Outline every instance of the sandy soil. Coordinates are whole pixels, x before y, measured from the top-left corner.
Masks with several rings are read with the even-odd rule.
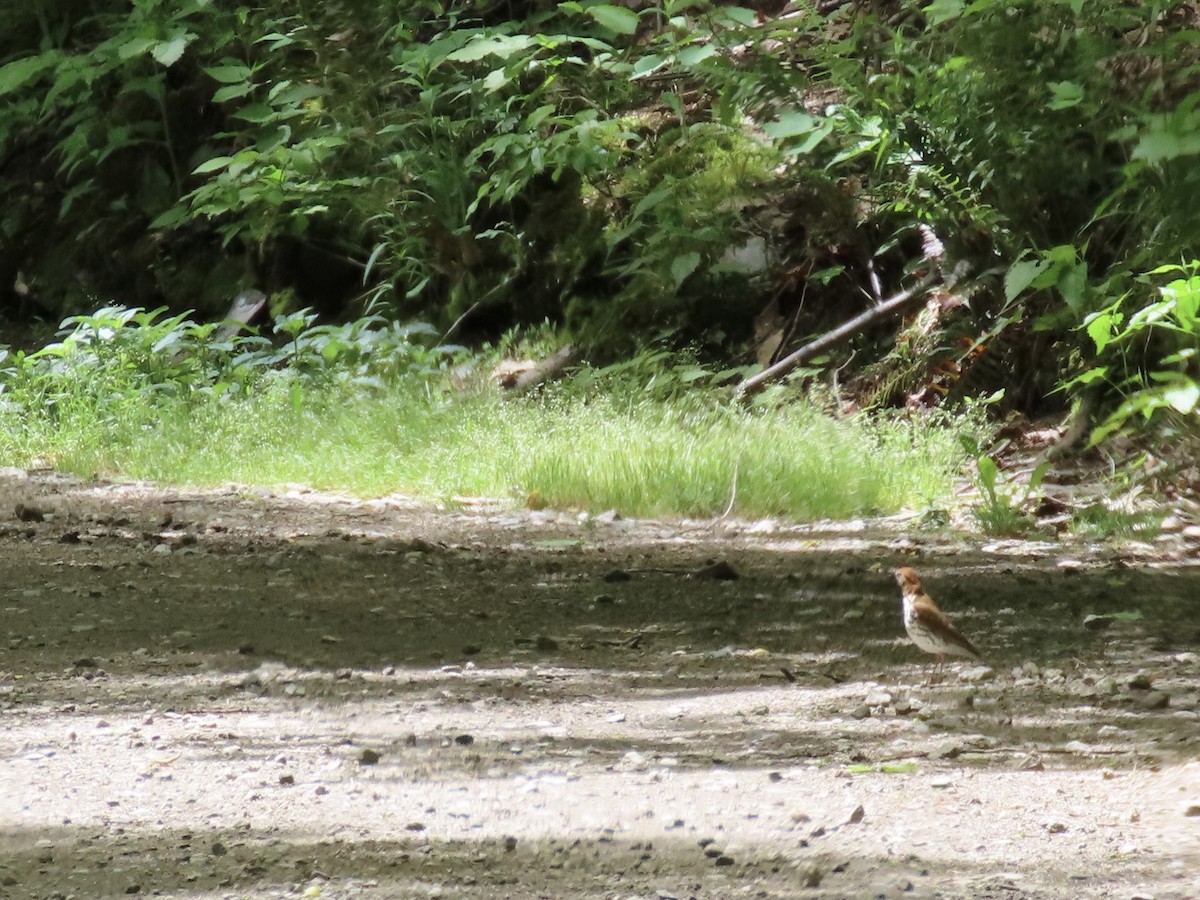
[[[1150,544],[1019,543],[920,533],[900,521],[785,527],[773,522],[655,523],[467,504],[437,511],[396,497],[367,503],[300,490],[178,492],[2,472],[0,539],[0,897],[354,898],[1147,897],[1200,897],[1200,627],[1195,546],[1182,530]],[[931,664],[904,639],[891,566],[916,565],[933,594],[986,653],[987,667],[957,666],[930,685]],[[1083,627],[1084,616],[1138,612],[1100,631]]]

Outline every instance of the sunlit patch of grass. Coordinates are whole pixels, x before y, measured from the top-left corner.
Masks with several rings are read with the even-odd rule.
[[[300,483],[362,495],[408,493],[435,499],[457,495],[508,496],[520,501],[535,494],[554,508],[615,509],[630,515],[717,516],[729,507],[742,516],[775,516],[803,520],[888,513],[906,507],[919,507],[948,496],[964,455],[950,429],[879,418],[833,418],[807,406],[752,412],[670,400],[633,400],[562,395],[516,400],[488,394],[453,396],[431,391],[418,382],[403,382],[381,390],[346,388],[298,393],[284,383],[241,400],[161,398],[112,416],[10,417],[0,451],[10,464],[41,456],[63,470],[192,485]]]

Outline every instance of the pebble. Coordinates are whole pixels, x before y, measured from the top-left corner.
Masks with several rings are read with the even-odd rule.
[[[1159,691],[1150,691],[1139,699],[1139,705],[1143,708],[1149,710],[1153,710],[1166,708],[1170,703],[1170,698],[1166,693]]]
[[[1110,627],[1114,620],[1112,616],[1108,615],[1089,614],[1083,619],[1083,626],[1085,630],[1094,631],[1102,631]]]
[[[893,695],[885,691],[873,691],[867,695],[863,702],[869,707],[878,707],[890,705],[893,701]]]
[[[1151,688],[1153,681],[1152,675],[1145,670],[1141,670],[1126,679],[1125,684],[1127,688],[1135,690],[1148,690]]]

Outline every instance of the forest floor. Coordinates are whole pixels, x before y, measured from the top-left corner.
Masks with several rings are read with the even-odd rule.
[[[185,898],[626,898],[847,897],[1036,898],[1200,896],[1200,573],[1194,541],[1179,531],[1147,543],[1020,542],[918,532],[899,520],[792,527],[773,522],[653,522],[453,503],[439,510],[400,498],[366,502],[307,491],[223,490],[188,492],[9,472],[0,495],[0,723],[0,898],[92,898],[145,895]],[[933,664],[904,639],[893,565],[916,566],[934,596],[984,652],[988,666],[957,665],[928,685]]]

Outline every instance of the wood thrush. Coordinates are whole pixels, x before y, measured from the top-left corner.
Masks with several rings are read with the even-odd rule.
[[[973,644],[959,631],[925,591],[916,572],[911,567],[900,567],[894,574],[902,592],[904,624],[909,637],[919,648],[938,657],[939,668],[947,656],[958,656],[980,661],[981,656]]]

